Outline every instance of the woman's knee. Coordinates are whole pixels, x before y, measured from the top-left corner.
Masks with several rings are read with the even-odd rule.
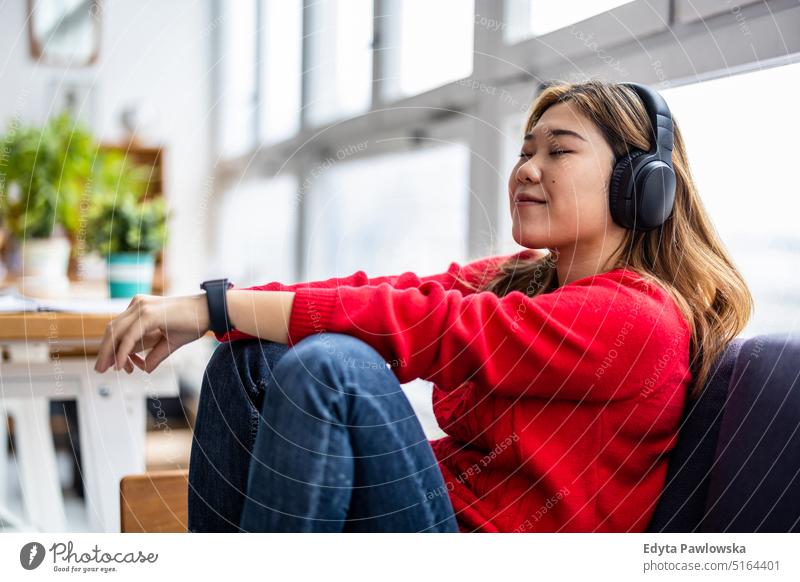
[[[380,354],[371,346],[359,338],[339,333],[321,333],[308,336],[294,345],[292,349],[293,356],[301,363],[311,366],[328,365],[333,364],[354,367],[380,369],[387,368],[387,364]]]
[[[279,383],[289,389],[295,388],[305,390],[310,386],[325,387],[327,392],[347,386],[347,393],[355,391],[373,394],[393,392],[400,390],[398,381],[381,355],[372,347],[364,341],[349,335],[334,333],[322,333],[309,336],[296,343],[279,362],[274,370],[274,374]],[[313,382],[297,382],[301,377],[310,378]]]
[[[286,353],[288,346],[267,340],[253,339],[224,342],[217,346],[207,364],[203,380],[204,388],[216,390],[215,385],[229,391],[232,383],[244,388],[244,392],[255,406],[259,407],[263,399],[263,392],[265,384],[270,380],[275,366],[280,358]]]

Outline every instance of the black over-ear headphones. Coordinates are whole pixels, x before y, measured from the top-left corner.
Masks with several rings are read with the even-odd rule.
[[[629,229],[640,231],[648,231],[660,226],[671,214],[675,200],[676,178],[672,164],[673,142],[673,124],[671,114],[666,102],[658,92],[640,84],[634,83],[620,83],[633,89],[641,99],[647,111],[653,134],[651,138],[652,148],[647,152],[635,149],[617,159],[610,179],[610,209],[613,220],[619,225]]]

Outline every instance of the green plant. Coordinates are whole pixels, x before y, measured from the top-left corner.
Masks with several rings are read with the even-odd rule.
[[[97,146],[89,131],[73,120],[68,112],[53,117],[43,126],[21,126],[13,122],[0,142],[0,214],[12,235],[19,240],[51,237],[60,225],[68,234],[77,230],[79,218],[78,209],[80,199],[92,170],[92,164],[97,153]]]
[[[110,152],[98,158],[92,191],[93,197],[87,219],[86,247],[103,255],[114,253],[135,252],[146,254],[154,254],[162,248],[165,241],[167,212],[164,198],[144,199],[150,168],[133,165],[122,153]]]

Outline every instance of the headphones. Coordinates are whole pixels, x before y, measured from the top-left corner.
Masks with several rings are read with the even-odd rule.
[[[651,139],[652,145],[650,150],[646,152],[635,149],[617,159],[611,175],[609,197],[610,209],[613,220],[619,225],[629,229],[640,231],[649,231],[662,225],[671,214],[675,200],[676,178],[672,164],[673,142],[673,124],[671,114],[666,102],[658,92],[640,84],[634,83],[620,83],[633,89],[638,95],[646,108],[653,133]]]

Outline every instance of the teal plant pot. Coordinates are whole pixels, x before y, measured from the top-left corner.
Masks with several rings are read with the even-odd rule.
[[[107,256],[109,294],[110,298],[130,298],[137,294],[151,294],[155,263],[155,255],[132,253],[113,253]]]

